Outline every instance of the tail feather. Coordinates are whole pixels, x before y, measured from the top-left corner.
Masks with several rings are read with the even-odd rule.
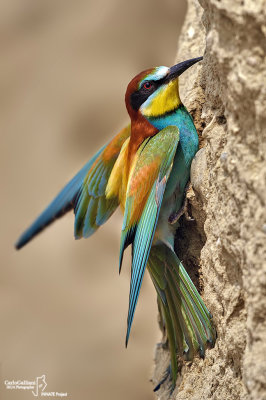
[[[188,359],[192,359],[195,352],[202,348],[202,342],[199,330],[198,331],[197,316],[193,312],[186,298],[186,294],[182,293],[179,282],[174,282],[173,278],[170,273],[167,277],[168,282],[169,286],[169,291],[167,291],[168,296],[168,302],[172,302],[172,308],[176,311],[175,314],[172,312],[173,319],[177,317],[180,323],[183,339],[183,343],[184,343],[181,354],[184,358]]]
[[[205,305],[198,292],[182,264],[172,249],[162,243],[156,246],[152,246],[147,266],[149,272],[157,292],[159,305],[162,312],[168,339],[171,357],[171,369],[173,382],[175,382],[177,374],[177,364],[176,357],[177,353],[186,360],[192,360],[197,353],[204,358],[206,348],[213,346],[216,338],[216,332],[212,322],[212,316]]]
[[[161,303],[161,307],[166,328],[167,332],[167,336],[170,350],[172,378],[174,383],[176,381],[178,368],[176,353],[176,343],[178,339],[178,345],[182,346],[182,344],[180,340],[181,335],[179,334],[176,335],[176,330],[178,333],[180,329],[181,332],[181,328],[180,326],[175,327],[173,324],[170,313],[170,310],[167,309],[166,305],[162,304],[160,299],[158,303]]]

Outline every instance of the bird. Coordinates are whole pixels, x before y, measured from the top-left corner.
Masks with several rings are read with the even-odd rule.
[[[131,122],[97,152],[62,190],[26,231],[20,237],[14,246],[19,250],[51,223],[72,209],[75,215],[74,234],[76,239],[89,237],[110,218],[119,205],[122,209],[123,217],[120,246],[119,267],[121,272],[124,251],[130,245],[132,250],[130,287],[126,339],[127,346],[144,273],[147,268],[157,294],[159,314],[166,334],[170,355],[170,363],[161,380],[154,390],[158,390],[169,375],[174,389],[178,372],[178,357],[191,361],[197,355],[204,358],[206,349],[214,346],[216,338],[216,331],[211,314],[207,308],[174,249],[174,240],[179,218],[184,206],[186,189],[190,176],[190,167],[199,145],[198,135],[192,118],[180,99],[179,90],[179,76],[204,57],[198,57],[178,63],[171,67],[161,66],[148,69],[135,76],[128,85],[125,95],[125,103]]]

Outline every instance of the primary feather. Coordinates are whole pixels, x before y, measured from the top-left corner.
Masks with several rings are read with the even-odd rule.
[[[113,140],[99,150],[92,158],[59,193],[56,197],[25,232],[21,235],[15,245],[16,249],[20,249],[36,236],[40,232],[57,219],[64,215],[67,212],[74,208],[76,216],[75,223],[75,237],[79,238],[83,236],[87,237],[91,234],[110,217],[117,207],[118,203],[118,199],[107,200],[105,194],[106,185],[111,171],[123,144],[130,134],[130,125],[129,125],[116,135]]]

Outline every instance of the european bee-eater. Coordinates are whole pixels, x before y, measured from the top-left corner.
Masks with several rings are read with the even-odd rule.
[[[170,350],[171,362],[169,370],[174,384],[177,376],[177,354],[190,361],[197,353],[204,357],[206,347],[214,345],[216,334],[212,322],[212,317],[174,250],[174,237],[178,220],[185,196],[185,188],[189,179],[191,162],[198,149],[198,135],[192,119],[179,97],[178,78],[186,69],[203,59],[199,57],[182,62],[170,68],[162,66],[146,70],[136,76],[128,85],[125,100],[131,123],[102,148],[62,190],[48,207],[22,235],[16,244],[18,250],[48,225],[68,211],[74,208],[75,218],[74,234],[76,239],[89,237],[109,218],[120,204],[124,214],[121,239],[119,271],[121,269],[123,253],[127,246],[132,245],[132,263],[126,341],[127,345],[137,302],[146,266],[157,292],[159,309],[166,331]]]

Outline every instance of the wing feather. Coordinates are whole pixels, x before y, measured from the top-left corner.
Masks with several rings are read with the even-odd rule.
[[[109,178],[120,151],[124,143],[130,134],[130,126],[128,126],[119,133],[109,144],[95,161],[84,180],[82,187],[76,201],[75,210],[75,221],[74,230],[75,238],[78,239],[82,237],[86,238],[92,235],[113,213],[118,206],[119,200],[117,197],[106,198],[106,189]]]
[[[111,216],[118,204],[118,199],[114,197],[107,200],[105,196],[105,191],[110,174],[113,166],[125,141],[130,135],[131,129],[129,125],[116,135],[113,140],[99,150],[96,154],[74,177],[59,193],[56,197],[25,232],[21,235],[15,245],[17,249],[21,248],[46,227],[54,221],[62,216],[67,212],[74,208],[76,216],[75,221],[75,236],[78,238],[83,236],[88,237]]]
[[[127,194],[121,239],[120,256],[120,269],[125,248],[131,243],[133,247],[131,277],[129,301],[128,322],[126,340],[127,345],[138,298],[155,231],[166,185],[171,171],[179,139],[179,135],[178,128],[170,126],[164,129],[154,136],[145,141],[136,154],[137,159],[130,174],[127,190]]]

